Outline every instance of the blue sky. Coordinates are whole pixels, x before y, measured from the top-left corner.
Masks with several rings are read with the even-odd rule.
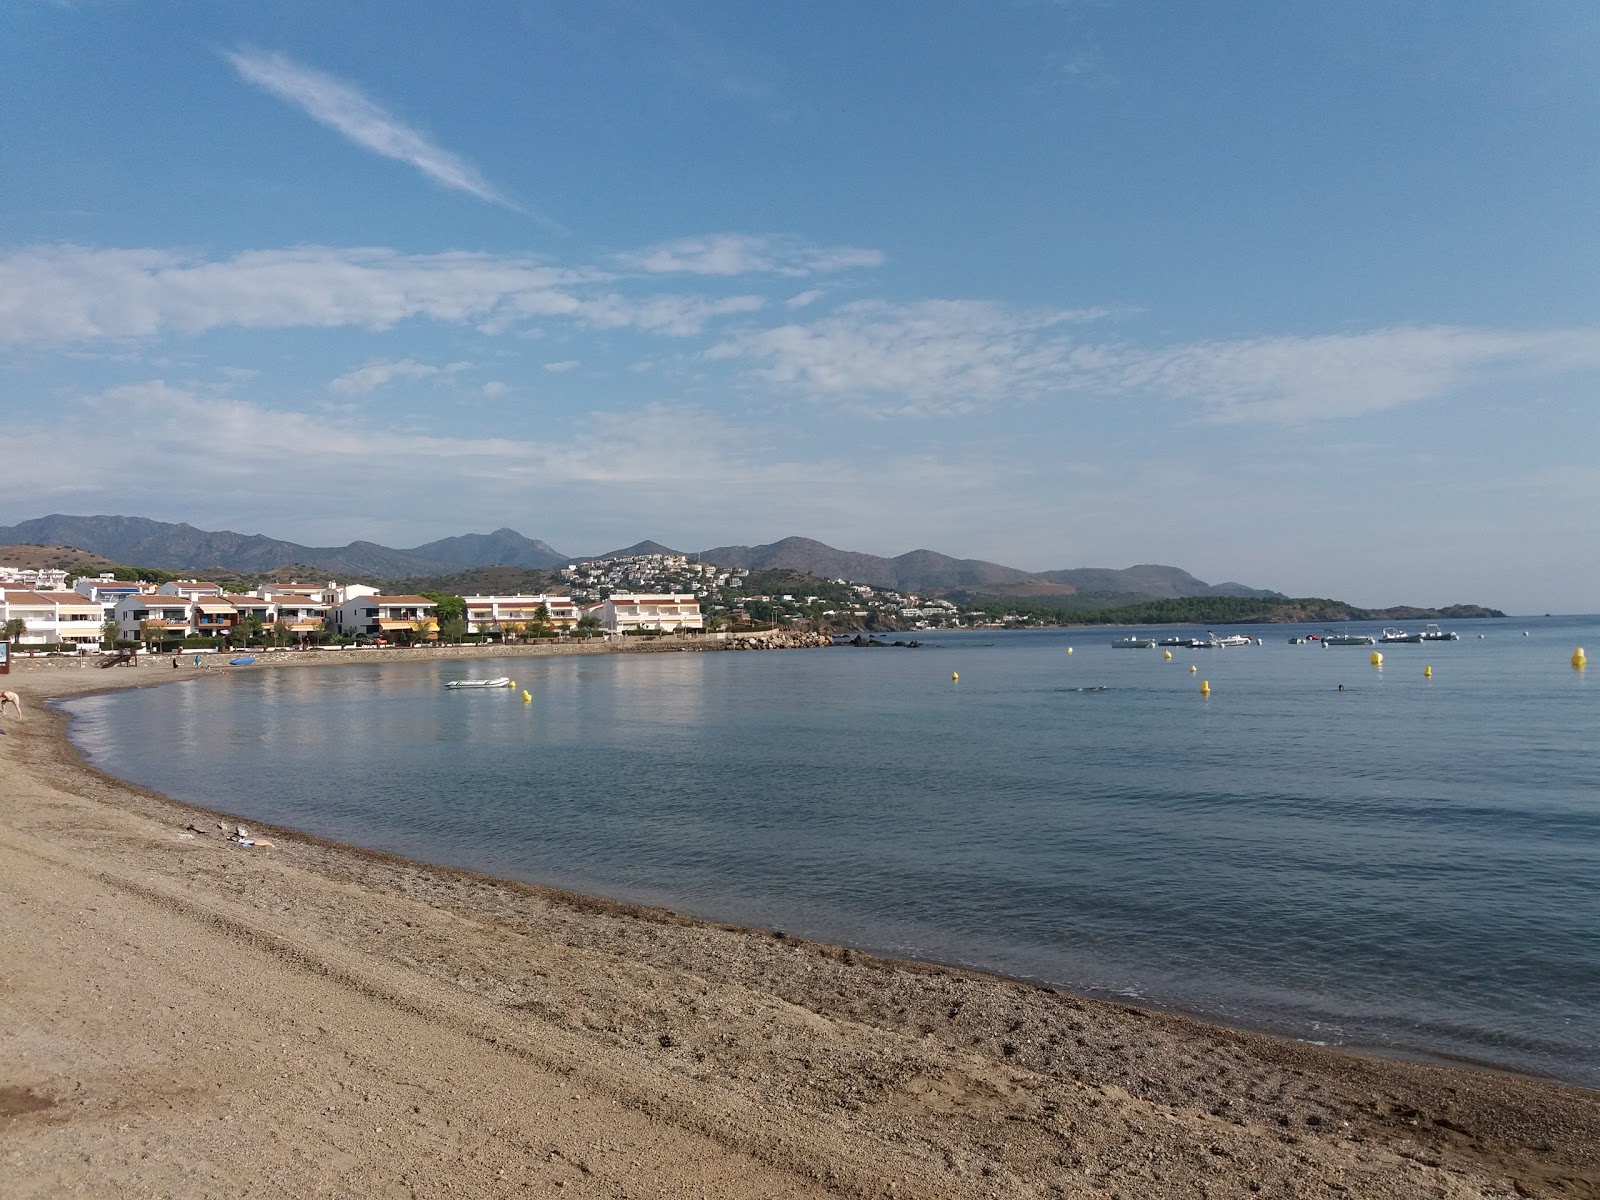
[[[1600,7],[1590,4],[960,2],[207,3],[11,0],[0,13],[0,380],[8,454],[0,478],[0,525],[51,512],[133,514],[322,544],[367,538],[398,546],[506,525],[575,554],[650,538],[689,550],[800,535],[886,556],[921,547],[1033,569],[1169,562],[1201,575],[1370,604],[1480,602],[1520,612],[1600,610],[1600,415]]]

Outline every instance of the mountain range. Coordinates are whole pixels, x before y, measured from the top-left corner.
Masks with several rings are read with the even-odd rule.
[[[687,553],[650,541],[596,555],[572,556],[506,527],[487,534],[465,534],[399,550],[360,540],[341,547],[313,547],[259,535],[206,531],[190,525],[126,516],[75,516],[55,514],[0,528],[0,544],[72,546],[124,564],[180,571],[261,574],[292,563],[320,573],[382,580],[423,577],[494,565],[544,570],[587,559]],[[1271,598],[1282,594],[1237,583],[1207,584],[1180,568],[1150,564],[1125,569],[1085,568],[1030,572],[976,559],[958,559],[922,548],[891,558],[840,550],[809,538],[791,537],[768,545],[718,547],[689,554],[703,561],[754,570],[783,569],[917,593],[971,592],[998,595],[1063,596],[1081,592],[1156,599],[1220,595]]]

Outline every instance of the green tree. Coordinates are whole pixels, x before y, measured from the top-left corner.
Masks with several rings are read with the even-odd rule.
[[[602,628],[600,619],[592,613],[586,613],[576,621],[576,630],[586,637],[591,637],[600,632]]]
[[[4,640],[14,645],[26,632],[27,627],[25,619],[19,618],[11,618],[4,623],[3,630]]]
[[[285,647],[293,640],[293,632],[288,621],[280,618],[273,624],[271,638],[274,647]]]
[[[107,617],[101,625],[102,642],[103,648],[112,648],[121,636],[119,624],[114,617]]]
[[[439,635],[442,642],[458,644],[462,641],[466,633],[467,623],[463,616],[447,616],[439,618]]]
[[[531,624],[535,636],[544,636],[549,633],[551,624],[551,614],[547,604],[541,603],[536,610],[532,619]]]
[[[465,620],[465,600],[462,596],[440,591],[425,591],[417,593],[435,604],[433,616],[442,622],[448,618],[458,617]]]
[[[166,632],[165,623],[149,619],[140,621],[139,628],[139,638],[149,650],[156,651]]]

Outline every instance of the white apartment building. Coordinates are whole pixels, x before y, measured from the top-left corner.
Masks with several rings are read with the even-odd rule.
[[[569,629],[576,625],[582,613],[570,596],[539,595],[487,596],[464,596],[467,632],[478,634],[507,633],[516,634],[524,632],[537,621],[541,606],[547,611],[549,627],[556,630]]]
[[[622,634],[633,632],[690,632],[703,630],[704,624],[698,598],[691,594],[669,593],[660,594],[638,593],[616,593],[587,610],[598,618],[603,629],[609,633]]]
[[[141,636],[141,627],[146,620],[156,629],[164,630],[166,637],[187,637],[194,628],[195,604],[186,597],[156,593],[126,595],[117,602],[114,612],[121,640],[138,640]]]
[[[218,598],[223,597],[224,589],[218,584],[204,581],[190,580],[179,580],[161,584],[156,590],[158,594],[169,596],[178,596],[191,599],[197,599],[205,597]]]
[[[0,566],[0,586],[11,586],[43,593],[65,590],[68,571],[58,568],[40,568]]]
[[[103,611],[100,605],[74,592],[40,592],[17,589],[0,590],[0,624],[17,618],[25,623],[24,633],[16,640],[19,646],[58,646],[87,650],[97,648],[102,640]]]
[[[418,640],[437,638],[438,626],[434,616],[435,603],[423,597],[411,595],[382,595],[374,593],[347,599],[327,610],[333,633],[345,636],[384,638],[391,641],[406,636]]]

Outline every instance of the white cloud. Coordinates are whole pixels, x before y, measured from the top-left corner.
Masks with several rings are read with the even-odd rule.
[[[1030,398],[1059,388],[1086,371],[1088,351],[1077,348],[1059,332],[1062,325],[1108,315],[1108,310],[1060,310],[1021,312],[982,302],[931,301],[907,306],[865,301],[854,303],[808,325],[792,324],[734,335],[706,351],[708,360],[741,359],[755,364],[754,376],[767,383],[850,402],[869,410],[897,415],[951,415],[1010,400]]]
[[[992,488],[997,472],[922,453],[859,464],[837,459],[811,460],[774,451],[769,440],[707,411],[652,404],[626,411],[589,413],[579,432],[560,441],[515,437],[463,437],[402,430],[352,414],[268,409],[214,390],[199,391],[152,379],[90,395],[69,406],[74,418],[117,430],[119,436],[85,442],[71,472],[59,471],[59,413],[7,428],[14,465],[0,477],[0,508],[77,507],[97,511],[127,500],[117,467],[131,456],[160,470],[162,511],[144,513],[221,528],[255,520],[262,487],[270,487],[279,523],[324,522],[329,513],[343,514],[327,530],[337,540],[373,535],[373,522],[395,519],[411,530],[439,516],[416,510],[417,495],[450,495],[451,525],[503,519],[507,511],[582,510],[585,518],[636,531],[642,514],[665,513],[708,530],[725,528],[728,495],[737,494],[743,519],[781,525],[804,511],[827,523],[859,520],[862,512],[883,510],[909,491],[933,497],[924,510],[938,515],[941,502],[957,513],[976,488]]]
[[[543,364],[543,369],[548,372],[558,374],[567,372],[580,365],[578,360],[562,360]]]
[[[470,163],[432,143],[418,131],[407,126],[357,89],[322,72],[297,64],[282,54],[243,51],[224,54],[242,78],[304,111],[309,116],[367,150],[411,165],[441,185],[473,195],[479,199],[518,211],[518,206],[498,192]]]
[[[502,381],[493,380],[485,383],[481,390],[484,397],[492,399],[501,397],[509,393],[510,389],[508,385]]]
[[[536,320],[561,319],[596,328],[636,328],[668,336],[692,336],[717,316],[757,311],[765,302],[758,296],[711,297],[665,294],[633,298],[597,289],[609,280],[593,270],[557,268],[530,257],[461,252],[409,256],[391,249],[316,247],[247,251],[228,259],[210,261],[164,249],[102,250],[66,245],[26,247],[0,256],[0,346],[56,346],[85,341],[199,334],[221,327],[262,329],[356,327],[381,331],[413,317],[477,327],[492,334]]]
[[[793,310],[808,307],[821,299],[824,294],[820,289],[810,289],[794,295],[784,302],[786,307]]]
[[[1491,380],[1545,376],[1600,367],[1600,328],[1525,333],[1438,326],[1379,329],[1363,333],[1202,343],[1125,355],[1106,376],[1118,389],[1145,390],[1200,403],[1209,419],[1222,423],[1252,421],[1290,425],[1355,417],[1435,399]]]
[[[755,273],[799,277],[849,269],[881,266],[885,257],[880,251],[850,247],[818,247],[790,237],[731,234],[717,234],[679,239],[618,256],[619,263],[626,268],[652,273],[676,273],[716,276],[731,276]]]
[[[1108,308],[1032,313],[989,304],[943,301],[909,305],[857,302],[815,322],[740,332],[710,347],[705,358],[746,362],[755,381],[873,413],[900,416],[952,415],[1051,395],[1145,400],[1190,405],[1204,421],[1292,425],[1347,419],[1442,397],[1492,381],[1524,380],[1600,368],[1600,329],[1513,332],[1447,327],[1399,327],[1348,334],[1276,337],[1158,347],[1076,340],[1063,326],[1116,313]]]
[[[409,359],[395,361],[375,361],[338,377],[329,383],[329,390],[339,394],[355,396],[366,395],[395,379],[424,379],[440,374],[440,368]]]

